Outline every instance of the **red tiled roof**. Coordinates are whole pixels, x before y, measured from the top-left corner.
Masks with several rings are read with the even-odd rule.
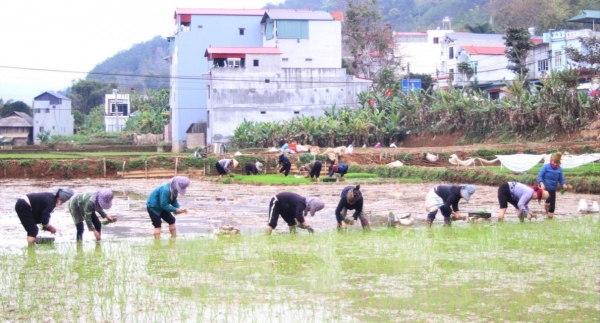
[[[208,60],[215,58],[229,58],[242,57],[248,54],[256,54],[277,55],[282,54],[281,50],[277,47],[208,47],[205,52],[204,56],[208,58]]]
[[[535,45],[538,45],[542,43],[543,42],[543,38],[541,37],[532,37],[531,40]]]
[[[329,13],[333,16],[334,20],[340,21],[344,21],[344,19],[343,12],[337,11],[333,11]]]
[[[478,46],[462,46],[462,48],[470,54],[473,55],[504,55],[505,53],[506,48],[504,47],[500,47]]]

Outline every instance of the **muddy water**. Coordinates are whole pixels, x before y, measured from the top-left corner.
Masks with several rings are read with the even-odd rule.
[[[334,213],[342,189],[353,182],[332,184],[289,186],[276,186],[231,184],[227,185],[207,180],[193,180],[187,191],[187,196],[180,198],[180,204],[190,212],[177,216],[177,227],[180,235],[187,236],[211,233],[222,225],[227,224],[238,227],[245,233],[260,231],[266,226],[269,200],[274,194],[284,191],[291,191],[306,196],[317,196],[325,202],[325,208],[314,216],[307,219],[316,231],[331,230],[337,226]],[[3,246],[23,246],[26,235],[14,210],[14,205],[18,197],[27,193],[49,191],[53,187],[65,186],[73,188],[77,194],[109,187],[116,193],[113,207],[107,214],[118,216],[119,221],[103,228],[103,240],[126,239],[150,237],[153,229],[145,207],[146,198],[153,188],[167,181],[152,179],[130,179],[128,180],[102,180],[34,181],[18,180],[1,182],[0,199],[0,235],[3,241]],[[423,204],[426,193],[435,183],[412,183],[408,184],[394,183],[379,184],[363,183],[361,187],[365,201],[365,210],[374,226],[384,226],[389,211],[397,214],[411,212],[416,220],[416,225],[422,225],[426,217]],[[496,216],[498,209],[496,187],[478,186],[477,191],[472,197],[470,203],[460,203],[460,209],[464,214],[485,209]],[[74,241],[76,231],[66,205],[56,208],[50,221],[57,229],[56,242]],[[558,196],[556,215],[558,219],[577,215],[577,204],[580,199],[598,199],[595,195],[568,193]],[[541,214],[544,206],[531,201],[530,206],[532,211]],[[508,221],[516,221],[516,211],[511,207],[507,213]],[[287,226],[281,219],[276,231],[287,232]],[[83,240],[93,240],[93,234],[88,232],[86,227]],[[438,215],[437,226],[442,224],[441,215]],[[162,234],[169,234],[164,224]],[[460,221],[453,225],[469,225]],[[51,235],[46,232],[40,232],[42,236]],[[359,225],[352,229],[361,229]]]

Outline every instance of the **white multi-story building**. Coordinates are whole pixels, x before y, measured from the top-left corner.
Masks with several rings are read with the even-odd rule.
[[[61,94],[50,92],[45,92],[34,98],[33,109],[34,113],[33,118],[33,139],[35,144],[39,144],[41,142],[38,137],[38,134],[47,131],[49,132],[50,136],[55,135],[74,135],[74,120],[71,108],[71,100],[65,96]]]
[[[434,76],[439,73],[440,67],[440,58],[442,50],[442,46],[441,42],[446,34],[453,33],[453,30],[448,30],[439,29],[435,30],[429,30],[425,32],[395,32],[396,54],[400,56],[404,68],[409,68],[411,73],[422,74],[426,74]]]
[[[114,93],[112,94],[105,94],[105,115],[104,119],[105,123],[105,132],[123,131],[126,125],[130,112],[130,98],[128,93],[121,94],[117,93],[116,97]]]

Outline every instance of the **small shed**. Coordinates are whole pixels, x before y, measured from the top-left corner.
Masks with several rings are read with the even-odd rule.
[[[186,141],[187,148],[192,149],[200,147],[206,147],[207,143],[206,144],[207,128],[207,122],[199,122],[197,123],[192,123],[186,132],[187,136]]]

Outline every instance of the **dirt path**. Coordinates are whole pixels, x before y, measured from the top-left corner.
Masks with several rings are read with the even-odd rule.
[[[207,180],[194,180],[188,190],[188,195],[180,200],[182,206],[190,210],[188,214],[178,216],[177,222],[179,233],[184,236],[207,234],[224,224],[229,224],[241,228],[242,233],[259,232],[266,226],[269,200],[275,194],[282,191],[293,191],[306,196],[316,196],[324,200],[326,207],[313,218],[308,218],[309,223],[318,231],[333,230],[336,226],[334,211],[341,191],[346,184],[311,185],[291,186],[259,186],[235,184],[226,185]],[[14,205],[16,198],[24,193],[46,191],[52,186],[69,186],[78,193],[96,190],[103,187],[112,187],[116,197],[109,214],[119,216],[119,222],[105,227],[102,238],[106,240],[141,238],[150,238],[152,229],[145,207],[145,200],[150,191],[165,180],[137,180],[77,180],[48,183],[44,181],[3,181],[0,193],[0,232],[4,246],[22,247],[25,243],[25,233],[14,211]],[[401,213],[412,212],[417,221],[417,225],[422,225],[426,215],[423,209],[424,196],[435,183],[405,184],[393,184],[365,184],[361,185],[365,201],[365,210],[375,226],[383,226],[389,212]],[[478,186],[477,193],[473,195],[471,202],[460,206],[463,212],[474,212],[485,208],[495,216],[498,210],[496,195],[497,187]],[[75,241],[75,228],[65,205],[57,208],[53,214],[51,221],[59,230],[56,238],[57,242]],[[556,213],[558,218],[575,216],[578,201],[582,198],[597,199],[595,195],[567,193],[558,197],[558,208]],[[542,212],[542,206],[532,202],[530,206],[534,212]],[[277,230],[283,232],[287,231],[287,227],[281,219]],[[514,210],[510,209],[507,214],[509,220],[516,221]],[[83,240],[92,241],[94,236],[86,230]],[[441,217],[436,220],[436,225],[441,225],[442,221]],[[167,228],[163,227],[163,234],[167,235]],[[457,225],[468,225],[458,221]]]

